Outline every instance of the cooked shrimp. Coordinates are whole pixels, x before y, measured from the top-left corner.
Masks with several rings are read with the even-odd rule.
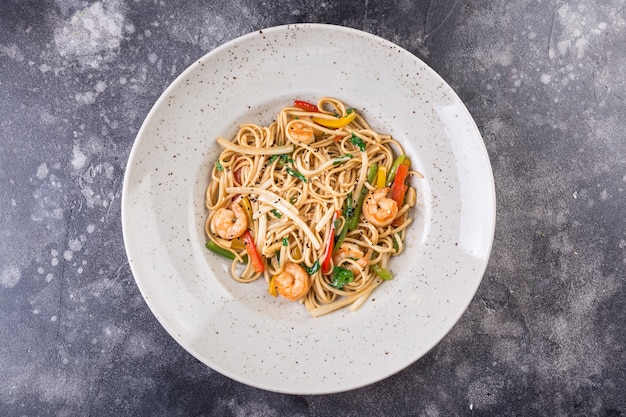
[[[311,121],[311,118],[302,118],[297,120],[292,121],[288,124],[287,129],[288,136],[291,141],[298,143],[308,144],[312,143],[315,139],[314,132],[313,128],[309,125],[302,121]]]
[[[311,281],[309,275],[300,265],[293,263],[287,263],[283,272],[278,275],[274,278],[274,284],[279,294],[284,297],[292,301],[295,301],[303,297],[309,290],[311,286]]]
[[[367,266],[368,262],[363,252],[358,249],[352,247],[348,245],[342,245],[338,251],[333,255],[333,262],[335,266],[341,266],[345,263],[343,266],[352,271],[355,277],[359,275],[362,269]],[[349,259],[355,261],[357,265],[352,262],[346,261]],[[358,264],[361,268],[357,267]]]
[[[217,210],[212,219],[211,224],[212,231],[218,234],[221,238],[231,240],[241,236],[248,229],[248,219],[245,212],[239,204],[233,202],[226,208],[221,208]]]
[[[398,206],[396,201],[387,197],[390,188],[388,187],[372,191],[368,194],[363,204],[362,212],[368,221],[375,226],[380,227],[386,226],[392,223],[398,212]]]

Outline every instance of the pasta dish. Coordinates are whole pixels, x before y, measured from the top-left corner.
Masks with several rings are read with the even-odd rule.
[[[336,99],[325,96],[315,104],[299,100],[282,109],[270,125],[242,124],[233,139],[217,138],[217,142],[223,149],[212,170],[206,197],[207,217],[205,227],[208,249],[231,260],[231,274],[236,281],[249,282],[263,278],[271,295],[303,303],[313,316],[320,316],[349,305],[352,310],[358,309],[381,282],[394,278],[388,267],[390,258],[403,253],[407,227],[411,223],[410,210],[416,203],[416,190],[407,183],[411,176],[422,176],[412,169],[401,145],[389,135],[376,132],[357,111]]]

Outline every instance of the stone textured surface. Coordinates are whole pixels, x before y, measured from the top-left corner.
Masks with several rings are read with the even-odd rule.
[[[621,416],[626,415],[626,290],[626,221],[624,217],[626,178],[626,9],[622,0],[479,1],[260,1],[4,0],[0,10],[0,416],[150,415],[155,416],[362,416],[367,415],[432,416],[476,415]],[[165,87],[191,62],[228,40],[264,27],[297,22],[325,22],[362,29],[399,44],[427,62],[457,91],[478,123],[491,158],[497,190],[498,220],[491,260],[476,297],[452,332],[420,361],[382,382],[352,392],[323,396],[292,396],[266,392],[237,383],[200,364],[169,337],[147,308],[129,270],[121,234],[120,199],[125,163],[142,120]]]

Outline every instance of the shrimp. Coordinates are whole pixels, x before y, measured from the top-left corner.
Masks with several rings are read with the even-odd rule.
[[[302,121],[311,121],[311,118],[300,118],[302,119],[291,121],[288,125],[288,136],[292,142],[307,144],[312,143],[315,139],[314,132],[313,128],[309,125]]]
[[[248,227],[248,219],[245,212],[239,204],[233,202],[226,208],[221,208],[217,210],[212,219],[211,223],[211,227],[214,233],[217,233],[221,238],[229,240],[239,237],[244,234]]]
[[[348,245],[342,245],[338,251],[333,255],[332,259],[335,266],[341,266],[345,262],[347,264],[346,268],[352,271],[355,277],[356,277],[360,274],[361,270],[367,266],[368,262],[363,252],[358,249],[352,247]],[[355,261],[357,265],[352,262],[346,262],[349,259]]]
[[[287,263],[282,273],[274,277],[274,284],[279,294],[284,297],[292,301],[296,301],[306,295],[311,286],[311,281],[309,275],[300,265],[293,263]]]
[[[387,197],[390,187],[379,189],[370,192],[367,196],[363,204],[362,213],[369,222],[375,226],[382,227],[389,225],[397,215],[398,211],[398,206],[396,201]]]

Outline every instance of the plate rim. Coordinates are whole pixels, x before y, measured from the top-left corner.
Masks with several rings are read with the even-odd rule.
[[[493,172],[489,155],[482,136],[474,119],[462,100],[443,78],[426,63],[414,54],[400,46],[377,35],[358,29],[337,25],[322,23],[301,23],[272,26],[250,32],[230,40],[209,51],[194,61],[170,82],[151,107],[135,137],[125,168],[121,200],[121,216],[123,239],[128,260],[134,280],[151,312],[171,337],[189,353],[206,366],[236,381],[265,390],[290,394],[326,394],[343,392],[364,387],[388,378],[418,361],[444,339],[456,325],[471,303],[484,277],[488,264],[494,241],[496,222],[496,193]],[[319,392],[309,392],[298,390],[277,390],[265,385],[252,382],[214,364],[209,364],[195,352],[191,350],[176,337],[169,325],[153,303],[147,296],[144,284],[138,277],[129,248],[129,227],[127,223],[128,209],[126,205],[130,198],[130,192],[127,185],[134,171],[133,164],[137,157],[138,149],[147,128],[165,99],[187,75],[196,70],[198,65],[216,55],[261,33],[278,32],[300,29],[299,28],[345,32],[367,37],[383,45],[395,47],[427,68],[431,76],[435,77],[444,85],[448,87],[448,92],[462,108],[480,142],[483,160],[490,175],[489,183],[492,215],[488,232],[490,237],[486,257],[472,288],[472,293],[458,315],[451,320],[439,337],[432,341],[424,352],[408,361],[404,365],[369,380],[351,384],[342,388]]]

